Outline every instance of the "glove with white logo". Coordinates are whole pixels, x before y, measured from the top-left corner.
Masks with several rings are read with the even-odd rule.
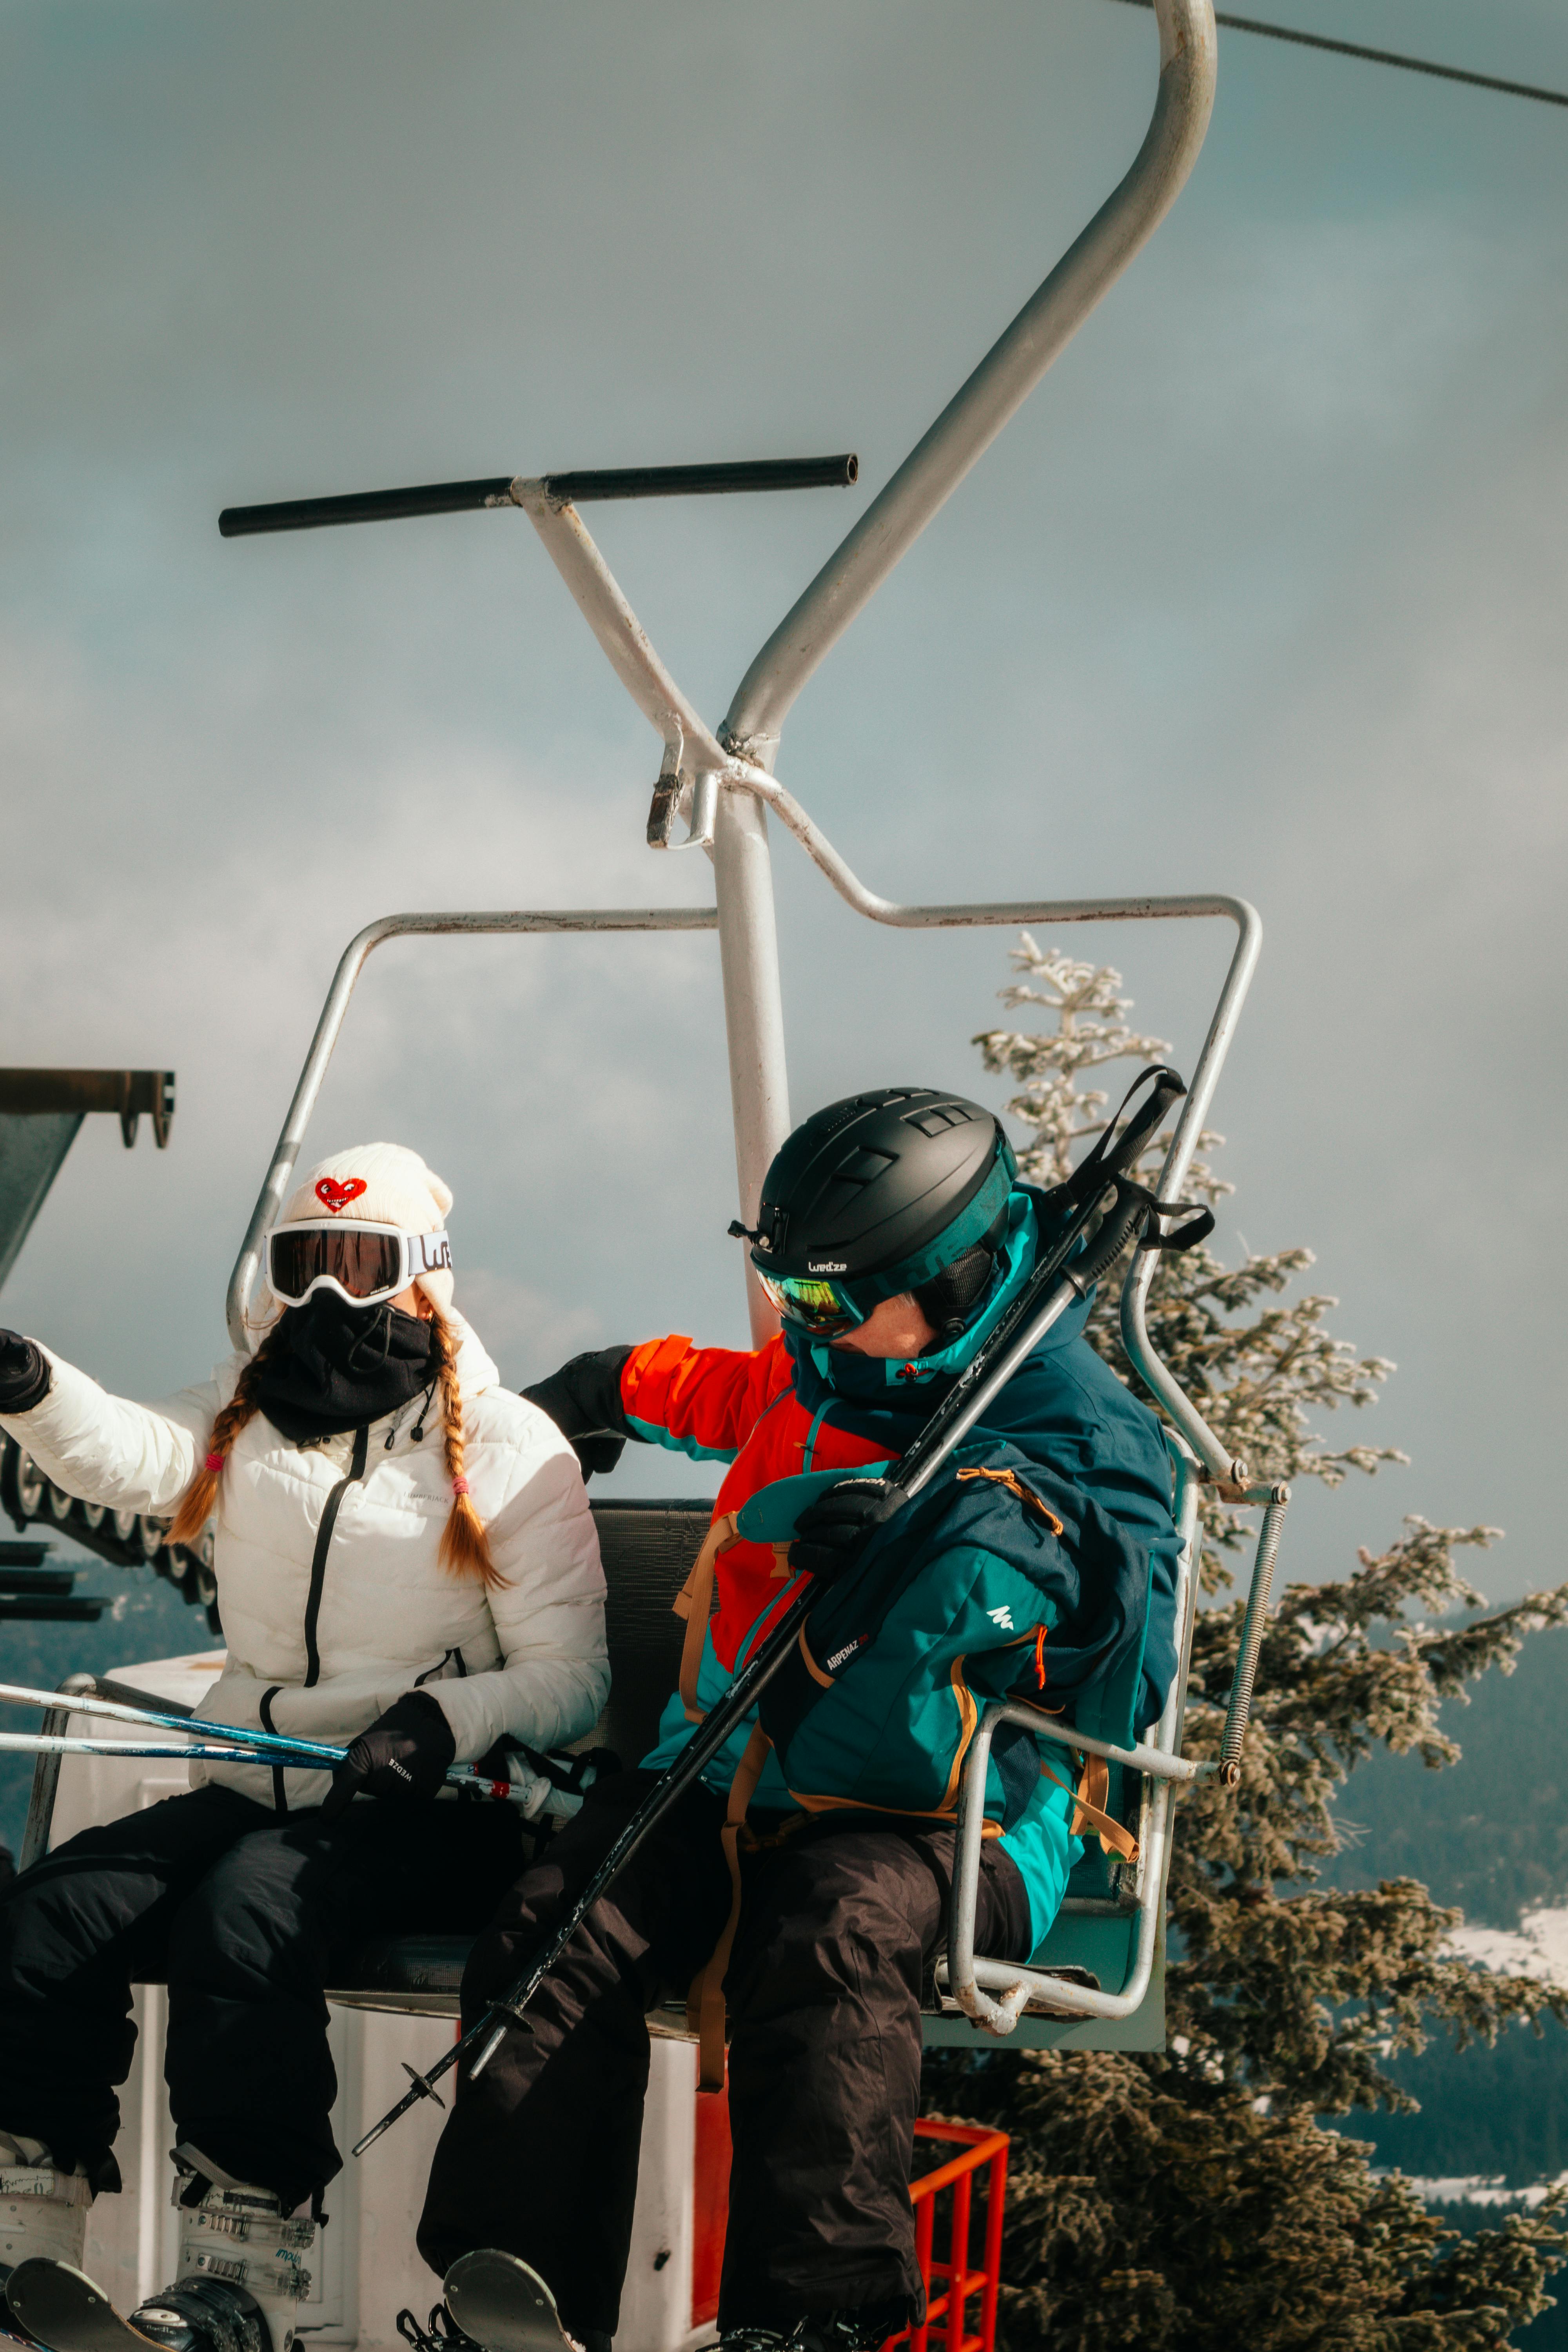
[[[847,1478],[826,1491],[800,1515],[788,1555],[791,1570],[808,1572],[822,1585],[829,1584],[854,1564],[875,1530],[895,1517],[910,1499],[903,1491],[879,1479]]]
[[[334,1769],[331,1789],[320,1811],[323,1825],[335,1822],[359,1793],[404,1801],[435,1796],[455,1758],[455,1738],[443,1709],[426,1691],[412,1690],[404,1695],[351,1744],[343,1762]]]

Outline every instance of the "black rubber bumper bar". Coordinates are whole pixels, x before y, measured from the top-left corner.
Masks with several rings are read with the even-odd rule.
[[[574,502],[852,486],[858,480],[858,457],[851,453],[827,457],[668,467],[579,470],[543,477],[545,491],[552,499]],[[219,516],[219,531],[225,538],[510,506],[512,476],[226,509]]]

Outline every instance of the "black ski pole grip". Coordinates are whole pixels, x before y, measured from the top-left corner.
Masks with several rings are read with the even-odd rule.
[[[1188,1089],[1178,1073],[1168,1066],[1151,1066],[1135,1084],[1152,1077],[1154,1083],[1150,1095],[1107,1149],[1103,1164],[1108,1177],[1132,1168],[1151,1139],[1157,1133],[1172,1106],[1185,1097]]]
[[[1118,1201],[1107,1213],[1082,1255],[1066,1270],[1079,1291],[1086,1291],[1111,1267],[1130,1239],[1149,1213],[1149,1197],[1142,1188],[1118,1185]]]

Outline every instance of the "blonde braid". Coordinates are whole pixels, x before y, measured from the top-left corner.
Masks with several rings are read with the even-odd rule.
[[[205,1460],[182,1496],[168,1532],[169,1542],[193,1544],[201,1534],[216,1507],[221,1474],[235,1442],[260,1406],[256,1392],[262,1366],[278,1343],[279,1328],[275,1326],[242,1370],[232,1400],[216,1415]]]
[[[433,1354],[437,1364],[442,1397],[445,1464],[453,1486],[454,1500],[440,1543],[439,1562],[454,1576],[476,1575],[488,1590],[504,1582],[493,1561],[486,1528],[471,1499],[464,1470],[465,1460],[462,1399],[457,1370],[457,1348],[452,1329],[437,1308],[432,1308]]]

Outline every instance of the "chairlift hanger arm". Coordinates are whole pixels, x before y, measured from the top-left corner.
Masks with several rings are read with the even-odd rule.
[[[1212,0],[1154,0],[1161,46],[1161,71],[1152,117],[1141,149],[1121,183],[945,407],[763,646],[740,684],[721,732],[726,740],[768,765],[787,710],[811,674],[1037,384],[1074,333],[1157,228],[1185,183],[1204,142],[1214,100],[1217,51]]]
[[[1158,226],[1182,189],[1201,148],[1213,105],[1217,54],[1212,0],[1156,0],[1161,66],[1154,106],[1143,143],[1118,187],[956,394],[765,642],[740,683],[719,733],[721,740],[771,773],[784,716],[805,681]],[[754,1223],[763,1173],[790,1127],[782,1002],[776,971],[769,969],[773,911],[764,809],[732,793],[720,795],[712,823],[740,1202],[743,1221]],[[761,1345],[777,1324],[748,1264],[747,1279],[753,1343]]]
[[[1257,958],[1259,926],[1253,909],[1232,898],[1126,900],[976,908],[901,908],[867,889],[771,772],[778,726],[800,686],[1163,217],[1195,161],[1212,106],[1216,50],[1212,0],[1155,0],[1162,63],[1153,115],[1141,151],[1121,184],[966,383],[757,656],[717,739],[658,656],[564,491],[606,496],[606,478],[556,477],[446,486],[466,504],[523,504],[622,682],[664,741],[659,792],[666,821],[689,789],[695,841],[712,847],[721,908],[695,923],[718,921],[723,963],[742,1213],[752,1217],[762,1173],[788,1125],[764,808],[772,805],[848,903],[868,919],[905,928],[964,923],[1224,914],[1237,923],[1238,941],[1158,1189],[1161,1199],[1177,1198]],[[231,1282],[228,1316],[237,1344],[244,1344],[244,1306],[264,1229],[277,1213],[363,954],[394,929],[588,929],[602,919],[397,919],[364,932],[344,955]],[[1153,1258],[1143,1253],[1124,1295],[1123,1327],[1134,1362],[1212,1475],[1236,1482],[1243,1473],[1154,1356],[1142,1314]],[[443,493],[437,489],[340,501],[296,502],[294,509],[229,510],[224,528],[306,527],[315,521],[371,519],[377,499],[424,498],[426,512]],[[682,488],[764,487],[752,468],[663,469]],[[771,1318],[753,1303],[754,1339],[765,1339]],[[651,470],[627,494],[652,495],[659,485]],[[627,928],[656,928],[653,919],[634,917]]]
[[[573,504],[553,500],[545,483],[513,485],[518,503],[526,513],[626,692],[659,734],[665,748],[664,768],[673,776],[686,764],[694,770],[727,770],[731,763],[702,717],[674,679],[652,645]]]

